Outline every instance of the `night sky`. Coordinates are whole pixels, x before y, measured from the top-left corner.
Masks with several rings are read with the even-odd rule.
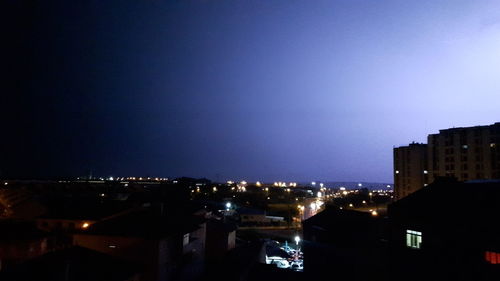
[[[38,1],[22,2],[13,0],[2,3],[2,25],[8,40],[4,40],[3,67],[7,72],[0,105],[1,121],[0,177],[44,178],[58,176],[84,176],[91,170],[95,176],[192,176],[222,180],[307,181],[312,180],[392,182],[392,148],[413,141],[425,142],[427,135],[449,127],[485,125],[500,121],[500,1],[370,1],[250,0]]]

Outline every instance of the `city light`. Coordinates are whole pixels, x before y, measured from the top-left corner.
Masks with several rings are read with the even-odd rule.
[[[87,229],[89,227],[89,223],[86,222],[82,224],[82,228],[85,229]]]
[[[229,210],[231,208],[232,204],[229,202],[226,203],[226,208]]]
[[[299,236],[295,236],[295,239],[294,239],[297,245],[298,245],[300,241],[300,237]]]
[[[372,216],[377,216],[378,214],[379,213],[375,210],[374,209],[371,213]]]

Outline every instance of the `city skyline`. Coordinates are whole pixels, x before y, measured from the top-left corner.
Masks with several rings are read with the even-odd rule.
[[[51,4],[11,4],[15,9],[8,19],[12,24],[12,56],[6,59],[11,76],[2,112],[1,176],[26,177],[83,176],[90,170],[99,175],[141,175],[178,176],[271,181],[306,181],[318,179],[328,181],[393,182],[392,148],[412,141],[425,142],[428,135],[447,128],[486,125],[498,122],[499,85],[496,81],[500,42],[500,4],[494,1],[453,1],[408,3],[395,1],[367,2],[321,1],[316,3],[281,1],[254,3],[239,1],[154,1],[69,4],[62,0]]]

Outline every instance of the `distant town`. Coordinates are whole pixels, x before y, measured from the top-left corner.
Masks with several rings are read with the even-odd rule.
[[[447,129],[429,136],[429,143],[394,148],[394,185],[389,183],[345,182],[248,182],[244,180],[213,182],[209,179],[132,176],[88,176],[71,179],[39,180],[3,179],[0,183],[0,280],[272,280],[330,280],[329,276],[352,280],[420,280],[433,273],[431,280],[498,280],[500,260],[500,229],[497,218],[500,195],[500,122],[489,126]]]

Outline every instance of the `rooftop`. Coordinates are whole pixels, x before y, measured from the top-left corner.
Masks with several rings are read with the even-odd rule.
[[[204,222],[203,218],[187,215],[162,215],[158,210],[152,209],[142,209],[131,213],[91,225],[88,229],[83,231],[82,233],[97,235],[124,236],[140,237],[150,239],[155,239],[167,237],[174,234],[184,234],[197,229],[200,224]]]
[[[74,247],[68,249],[52,252],[31,260],[20,265],[0,273],[0,279],[7,281],[90,281],[96,280],[119,281],[130,280],[131,277],[140,272],[141,268],[134,264],[88,249],[80,247]]]

